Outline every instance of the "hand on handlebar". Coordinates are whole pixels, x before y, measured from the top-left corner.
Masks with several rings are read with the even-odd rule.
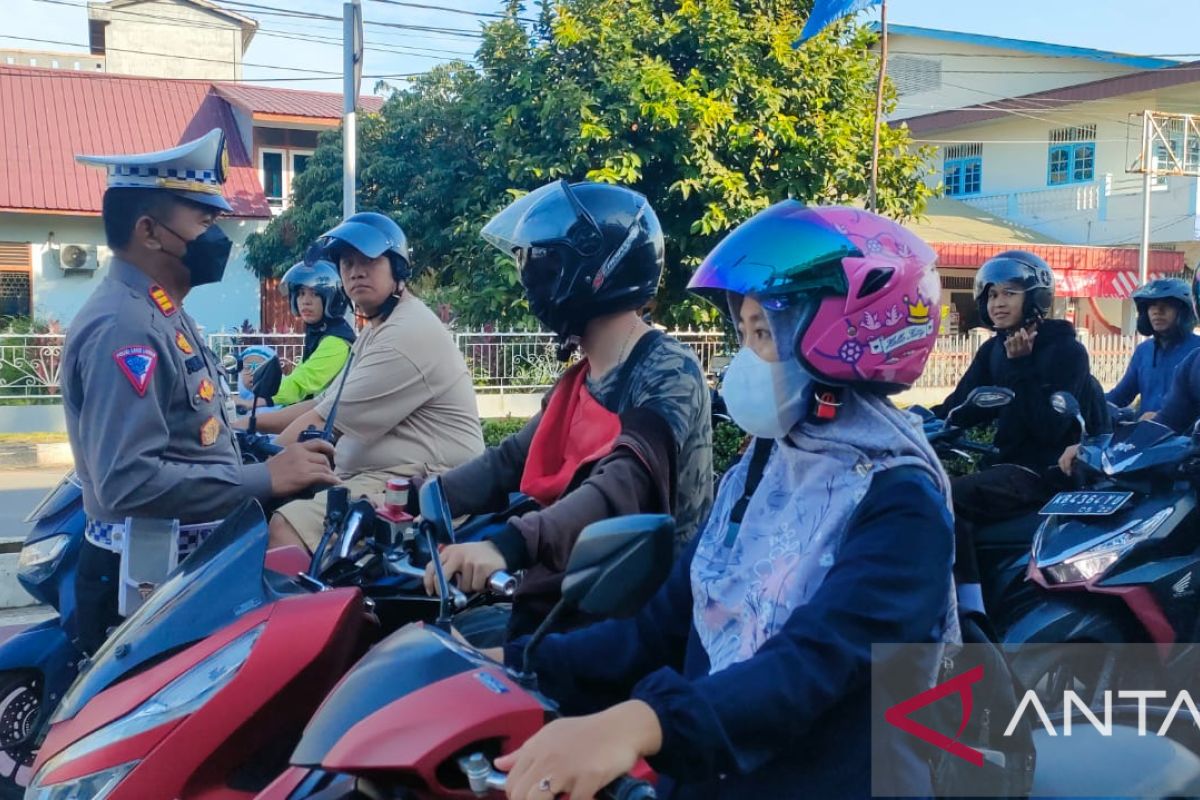
[[[286,497],[310,488],[323,489],[341,482],[331,468],[334,455],[333,445],[323,440],[313,440],[287,446],[281,452],[266,461],[271,480],[272,495],[276,497]]]
[[[657,753],[662,744],[662,730],[656,713],[642,701],[632,699],[599,713],[581,717],[565,717],[553,721],[528,740],[516,752],[497,758],[495,765],[498,770],[507,771],[506,794],[510,800],[544,800],[560,794],[569,794],[572,800],[593,800],[604,787],[634,768],[639,759]]]
[[[454,579],[455,574],[459,576],[457,583],[460,589],[468,593],[475,593],[483,591],[488,588],[490,577],[495,573],[506,569],[507,565],[498,548],[490,542],[474,542],[447,546],[442,549],[439,555],[447,582]],[[424,582],[427,593],[434,596],[437,592],[437,581],[434,567],[432,562],[426,567]]]
[[[1078,444],[1072,444],[1067,447],[1061,455],[1058,461],[1058,465],[1061,471],[1066,475],[1071,476],[1073,467],[1080,445]]]

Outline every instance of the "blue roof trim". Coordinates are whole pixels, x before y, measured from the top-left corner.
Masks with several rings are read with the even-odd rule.
[[[979,46],[1020,51],[1042,56],[1076,58],[1121,65],[1144,70],[1171,66],[1183,63],[1177,60],[1134,55],[1080,47],[962,32],[913,26],[888,24],[889,35],[904,35]],[[879,23],[873,21],[869,26],[878,32]]]

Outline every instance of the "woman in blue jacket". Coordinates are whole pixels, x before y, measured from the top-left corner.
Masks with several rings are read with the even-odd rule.
[[[1188,355],[1200,347],[1200,337],[1194,331],[1196,316],[1188,283],[1182,279],[1167,278],[1152,280],[1134,292],[1133,297],[1137,310],[1137,332],[1151,338],[1136,347],[1126,372],[1118,384],[1106,394],[1106,399],[1118,407],[1129,406],[1136,398],[1141,397],[1138,410],[1143,417],[1161,410],[1176,370]]]
[[[951,574],[953,539],[945,474],[913,418],[895,408],[885,395],[911,384],[920,373],[936,338],[939,284],[930,247],[891,221],[853,208],[809,208],[788,200],[758,214],[729,235],[704,261],[689,286],[729,310],[743,346],[726,373],[723,390],[730,415],[757,440],[746,457],[724,477],[711,516],[657,596],[634,619],[606,621],[576,632],[548,637],[534,658],[541,686],[570,716],[554,721],[515,752],[497,760],[497,768],[509,771],[508,797],[523,800],[547,800],[561,793],[584,800],[644,757],[658,773],[660,798],[865,797],[872,793],[871,644],[952,641],[958,637]],[[931,793],[929,770],[910,743],[899,737],[875,757],[877,784],[909,796]],[[912,693],[928,687],[935,666],[930,662]],[[518,662],[520,642],[506,648],[506,660]]]

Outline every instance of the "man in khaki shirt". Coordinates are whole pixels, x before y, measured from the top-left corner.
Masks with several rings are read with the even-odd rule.
[[[448,330],[427,306],[405,289],[410,270],[407,243],[399,226],[384,215],[368,212],[353,215],[321,238],[328,258],[338,263],[345,291],[367,324],[355,343],[333,425],[337,435],[335,469],[353,497],[384,492],[388,478],[446,471],[483,453],[484,447],[471,375]],[[326,498],[323,492],[310,500],[296,500],[281,507],[271,521],[272,546],[302,542],[313,550],[322,534]],[[258,418],[261,430],[280,433],[278,443],[287,445],[309,426],[324,427],[341,383],[339,375],[319,398]]]

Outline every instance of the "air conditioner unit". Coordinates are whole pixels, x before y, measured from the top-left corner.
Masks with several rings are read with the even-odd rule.
[[[59,262],[62,269],[65,273],[92,273],[99,267],[98,250],[97,245],[63,244],[58,248]]]

